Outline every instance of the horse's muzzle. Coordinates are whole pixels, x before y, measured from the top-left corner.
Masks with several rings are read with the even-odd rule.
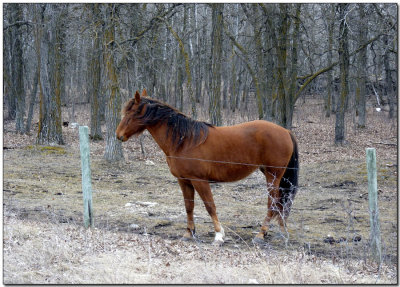
[[[123,136],[118,137],[117,135],[117,139],[123,142],[126,141],[125,137]]]

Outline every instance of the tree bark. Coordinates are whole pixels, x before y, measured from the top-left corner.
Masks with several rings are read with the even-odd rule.
[[[195,87],[195,102],[200,104],[200,100],[202,92],[202,85],[203,79],[202,66],[202,59],[201,54],[202,46],[200,43],[200,31],[196,33],[195,44],[195,59],[196,63],[194,66],[194,79],[197,79],[194,83]],[[194,4],[194,15],[193,19],[196,32],[198,29],[197,4]]]
[[[295,4],[295,13],[293,33],[292,40],[291,58],[290,79],[290,84],[288,92],[286,95],[286,119],[285,128],[290,129],[292,128],[292,124],[294,109],[296,98],[297,81],[298,67],[298,48],[300,25],[300,20],[301,4]]]
[[[288,4],[280,4],[280,21],[278,30],[277,49],[277,71],[278,93],[278,117],[277,121],[281,126],[286,127],[287,121],[287,113],[286,115],[287,106],[285,86],[285,74],[287,67],[287,47],[288,25],[289,27],[288,18]]]
[[[15,108],[16,132],[21,134],[25,133],[24,117],[25,115],[25,97],[24,86],[23,55],[22,38],[22,34],[21,25],[18,24],[13,27],[11,34],[12,47],[11,54],[12,52],[11,63],[11,73],[12,91],[15,98]],[[12,21],[17,23],[23,21],[22,5],[18,4],[9,4],[11,9]]]
[[[332,69],[327,74],[327,94],[325,98],[325,116],[330,117],[331,112],[334,113],[336,112],[336,97],[333,91],[333,85],[332,80],[333,82]],[[330,7],[328,23],[328,59],[328,66],[332,66],[333,50],[333,46],[335,18],[335,5],[329,3]]]
[[[121,102],[121,98],[118,80],[118,76],[117,72],[114,47],[115,43],[115,33],[116,25],[118,25],[118,4],[107,4],[105,19],[105,28],[103,45],[105,69],[106,97],[107,101],[106,112],[106,144],[104,157],[107,161],[112,162],[123,160],[123,155],[121,142],[116,137],[115,132],[120,120]]]
[[[358,65],[357,70],[357,74],[356,101],[356,113],[358,117],[357,122],[357,128],[365,128],[366,124],[366,93],[367,71],[367,48],[361,50],[357,56],[357,63]],[[360,22],[359,27],[359,31],[358,35],[360,44],[364,43],[367,39],[368,31],[368,25],[367,20],[365,16],[364,5],[362,4],[358,4],[359,20]]]
[[[90,92],[90,105],[91,109],[90,120],[90,136],[92,140],[102,140],[103,138],[101,130],[101,116],[100,109],[101,101],[101,68],[100,64],[101,50],[101,38],[102,32],[99,23],[101,21],[100,17],[100,13],[99,4],[92,4],[93,22],[92,20],[93,32],[93,52],[90,61],[89,65],[90,69],[90,73],[89,78],[91,86]]]
[[[260,3],[262,4],[258,4],[262,9],[264,18],[263,19],[267,27],[266,32],[264,36],[264,41],[266,42],[264,46],[264,65],[266,77],[265,78],[265,93],[263,106],[264,114],[264,119],[271,121],[275,120],[276,116],[276,109],[274,108],[276,101],[276,88],[277,84],[276,77],[276,59],[274,51],[277,51],[278,42],[276,32],[276,26],[273,21],[273,6],[272,9],[268,9],[264,3]]]
[[[12,68],[11,68],[13,49],[13,36],[12,29],[8,29],[3,31],[3,77],[4,93],[5,103],[7,107],[7,116],[4,120],[14,120],[16,112],[16,99],[14,95],[12,79]],[[11,4],[4,4],[4,18],[6,18],[12,23],[13,20]],[[11,23],[8,25],[12,27],[15,26]],[[5,19],[3,20],[5,23]]]
[[[39,67],[37,66],[34,76],[34,78],[32,88],[32,93],[31,91],[29,106],[25,132],[28,133],[30,133],[32,119],[33,117],[34,106],[36,99],[37,90],[38,86],[39,74]]]
[[[335,144],[343,144],[345,141],[345,122],[346,100],[348,96],[348,84],[349,62],[348,39],[348,26],[346,20],[346,15],[348,4],[338,4],[339,17],[340,21],[339,32],[339,56],[340,78],[340,94],[338,106],[338,109],[336,113],[335,132]]]
[[[43,33],[40,50],[40,60],[41,64],[40,71],[39,122],[37,141],[38,144],[64,144],[62,132],[61,111],[61,70],[62,68],[60,52],[60,45],[58,42],[60,34],[57,30],[60,21],[63,21],[60,11],[52,4],[42,4],[42,20],[47,24]]]
[[[209,103],[209,115],[211,123],[218,126],[222,124],[221,103],[221,72],[222,50],[222,40],[223,18],[223,4],[212,4],[212,52],[211,83],[211,87]]]
[[[388,37],[386,34],[384,37],[384,43],[386,47],[385,52],[383,56],[384,67],[385,71],[385,91],[388,99],[389,109],[389,118],[392,119],[395,115],[395,104],[396,100],[395,99],[393,86],[392,75],[391,76],[392,71],[390,67],[389,54],[390,53]]]

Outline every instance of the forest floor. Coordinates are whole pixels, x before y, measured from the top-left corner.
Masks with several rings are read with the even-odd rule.
[[[347,143],[342,146],[334,146],[334,115],[328,119],[323,116],[322,101],[307,99],[306,103],[298,102],[295,111],[293,130],[299,142],[300,162],[299,187],[288,222],[288,232],[282,233],[274,221],[265,246],[254,246],[251,240],[258,230],[266,213],[266,189],[264,176],[259,171],[239,182],[212,185],[218,215],[228,237],[222,247],[211,246],[214,235],[212,223],[200,199],[196,197],[195,214],[197,241],[183,242],[179,240],[186,227],[186,216],[182,195],[176,180],[170,173],[163,154],[147,132],[141,138],[145,151],[142,155],[139,138],[134,138],[123,144],[125,161],[112,165],[103,160],[104,142],[90,143],[94,217],[94,228],[84,229],[78,129],[63,127],[63,133],[66,144],[62,146],[35,146],[35,129],[31,135],[16,135],[14,122],[3,122],[3,283],[8,284],[43,284],[178,283],[192,283],[339,284],[392,284],[398,282],[397,265],[398,258],[397,129],[397,119],[389,120],[384,112],[379,113],[369,107],[366,129],[355,129],[351,114],[347,118],[346,135]],[[365,151],[366,147],[376,147],[377,155],[380,221],[383,263],[377,266],[369,256],[369,223],[367,177]],[[76,107],[77,123],[89,126],[89,105]],[[228,125],[249,119],[225,114]]]

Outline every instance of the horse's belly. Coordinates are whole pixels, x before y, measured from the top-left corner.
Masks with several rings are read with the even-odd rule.
[[[228,163],[218,162],[210,164],[209,162],[201,163],[188,161],[187,164],[182,164],[182,162],[172,161],[168,161],[171,173],[176,177],[181,179],[194,180],[202,180],[220,182],[228,182],[237,181],[242,179],[248,176],[256,170],[259,167],[255,165],[247,165],[232,163]]]
[[[225,167],[218,166],[220,167],[215,167],[209,177],[214,181],[221,182],[228,182],[237,181],[242,179],[248,176],[252,173],[257,169],[257,166],[235,166]]]

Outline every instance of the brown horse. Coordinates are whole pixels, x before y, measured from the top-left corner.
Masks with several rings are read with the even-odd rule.
[[[269,194],[268,201],[268,211],[260,231],[252,241],[262,243],[268,230],[271,219],[276,217],[282,229],[286,228],[286,222],[297,188],[298,166],[298,154],[296,140],[290,131],[270,122],[259,120],[226,127],[216,127],[204,122],[196,121],[187,117],[175,109],[165,104],[147,97],[146,89],[141,96],[137,90],[134,98],[127,103],[123,111],[124,116],[116,131],[117,138],[122,141],[126,141],[133,135],[138,134],[147,129],[157,143],[166,155],[166,159],[171,172],[177,179],[182,190],[187,214],[187,229],[182,239],[191,239],[195,233],[195,228],[193,214],[195,189],[203,201],[208,212],[212,219],[216,233],[214,242],[218,244],[223,243],[224,231],[218,219],[209,182],[226,182],[235,181],[245,178],[257,169],[261,170],[266,177]]]

